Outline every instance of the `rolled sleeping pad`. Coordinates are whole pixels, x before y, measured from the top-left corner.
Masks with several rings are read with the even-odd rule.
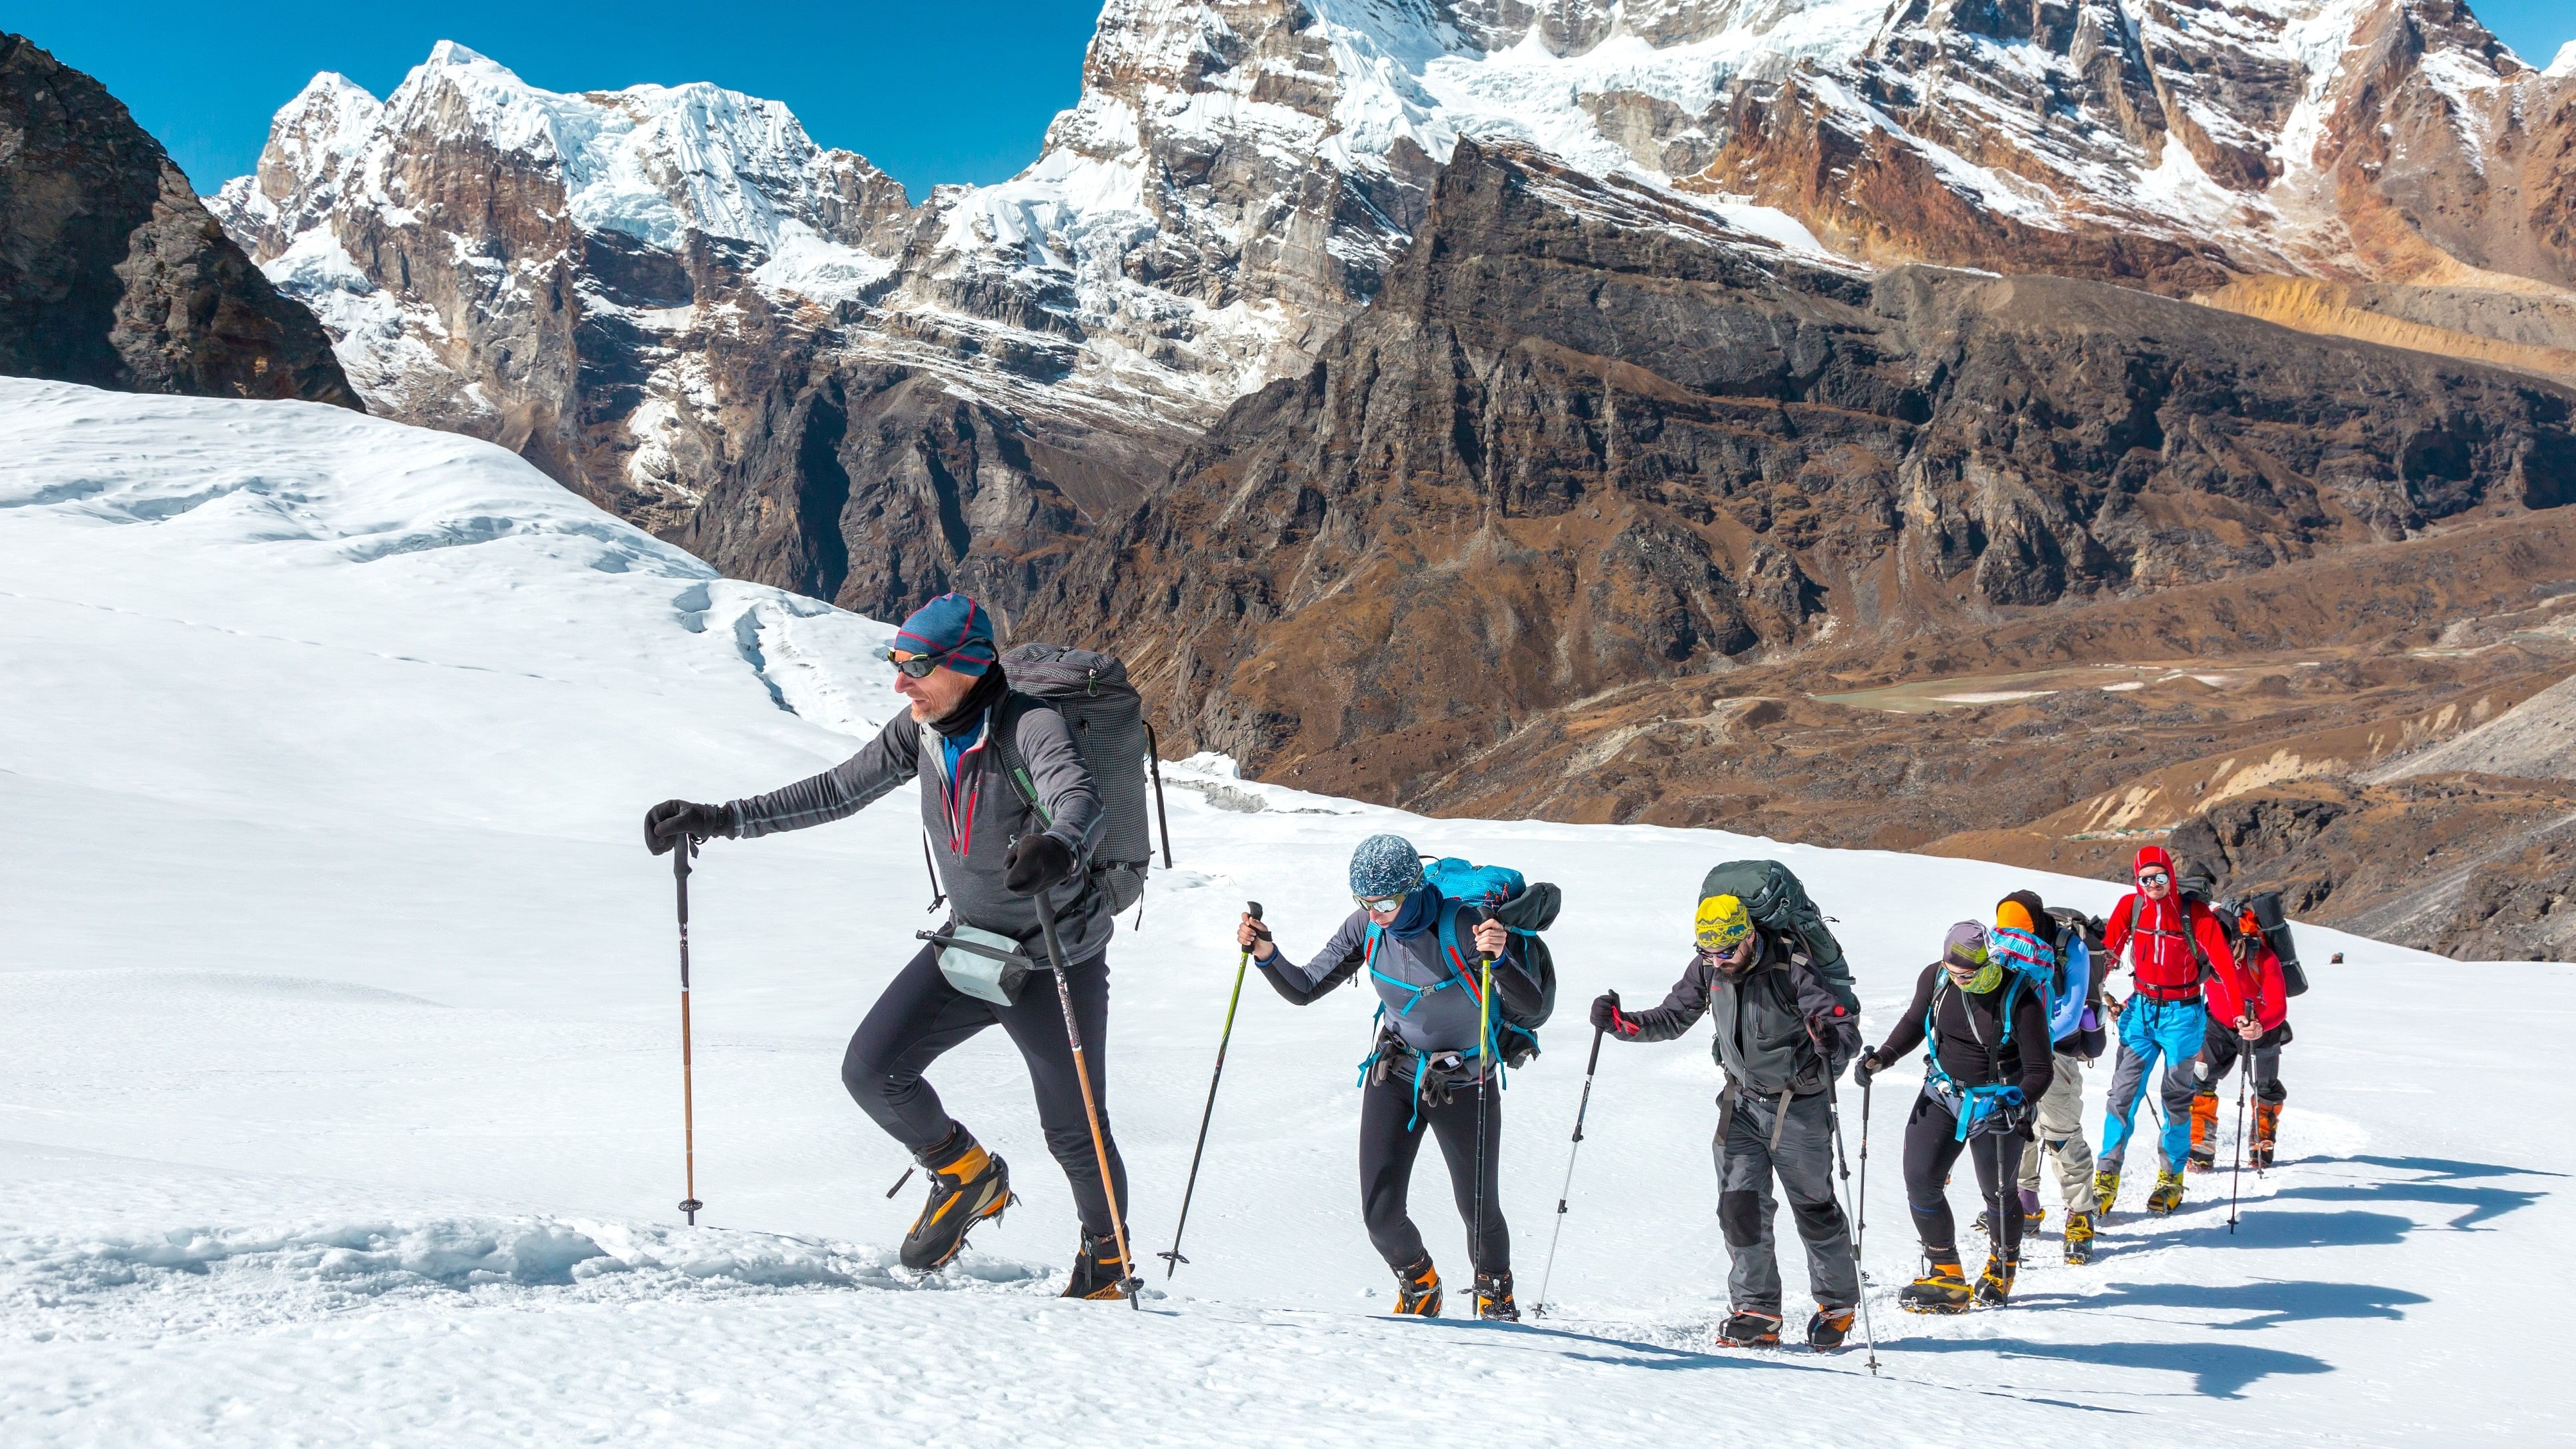
[[[2267,944],[2280,962],[2286,996],[2296,996],[2306,993],[2308,982],[2298,958],[2292,932],[2283,910],[2278,892],[2264,890],[2246,898],[2245,905],[2253,914],[2264,935]]]

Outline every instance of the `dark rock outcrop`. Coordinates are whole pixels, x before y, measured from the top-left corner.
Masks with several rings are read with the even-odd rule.
[[[0,371],[130,391],[255,398],[299,398],[360,408],[324,331],[304,305],[282,297],[205,209],[168,155],[97,82],[17,35],[0,33]]]
[[[2225,578],[2411,532],[2473,511],[2560,502],[2576,488],[2575,394],[2398,350],[2319,338],[2103,284],[1904,268],[1876,275],[1813,266],[1663,194],[1579,175],[1529,150],[1461,143],[1421,230],[1376,303],[1324,349],[1314,369],[1240,402],[1183,462],[1172,484],[1077,552],[1039,598],[1037,627],[1118,645],[1164,717],[1166,741],[1228,751],[1270,777],[1407,802],[1516,730],[1620,687],[1702,675],[1834,639],[1883,641],[2015,611]]]

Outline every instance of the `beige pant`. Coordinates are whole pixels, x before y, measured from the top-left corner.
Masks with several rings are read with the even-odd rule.
[[[2036,1195],[2040,1181],[2040,1160],[2044,1154],[2055,1163],[2067,1213],[2091,1215],[2097,1210],[2092,1185],[2095,1158],[2082,1129],[2084,1059],[2063,1053],[2054,1055],[2055,1078],[2039,1103],[2036,1121],[2037,1148],[2022,1154],[2019,1186]]]

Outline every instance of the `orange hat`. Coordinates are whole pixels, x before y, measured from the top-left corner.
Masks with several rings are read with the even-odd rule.
[[[1998,904],[1996,915],[1997,928],[2006,928],[2035,933],[2036,929],[2035,922],[2028,909],[2019,901],[2008,899]]]

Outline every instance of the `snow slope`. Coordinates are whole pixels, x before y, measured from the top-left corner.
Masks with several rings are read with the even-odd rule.
[[[670,881],[636,838],[644,804],[770,787],[839,757],[888,707],[876,624],[734,582],[580,503],[498,448],[319,407],[122,396],[8,378],[0,389],[0,781],[9,918],[0,957],[0,1443],[1404,1444],[1484,1431],[1539,1444],[2173,1441],[2253,1433],[2310,1442],[2564,1439],[2566,1415],[2546,1389],[2569,1326],[2568,1076],[2544,1066],[2568,1034],[2576,981],[2566,966],[2464,966],[2319,930],[2303,934],[2319,988],[2299,1003],[2283,1170],[2246,1182],[2247,1217],[2231,1238],[2207,1178],[2173,1221],[2120,1215],[2095,1266],[2069,1270],[2040,1245],[2015,1307],[1954,1320],[1904,1319],[1887,1296],[1913,1269],[1894,1145],[1911,1076],[1892,1072],[1873,1115],[1867,1254],[1883,1361],[1710,1352],[1724,1275],[1705,1140],[1715,1119],[1706,1042],[1605,1050],[1548,1319],[1516,1328],[1392,1321],[1350,1182],[1362,994],[1295,1010],[1248,986],[1180,1275],[1141,1312],[1051,1298],[1074,1244],[1068,1195],[1037,1139],[1015,1053],[978,1039],[935,1071],[950,1106],[1014,1162],[1023,1202],[949,1275],[914,1283],[889,1264],[915,1199],[881,1196],[905,1165],[838,1085],[841,1040],[927,919],[909,791],[838,827],[709,848],[694,882],[700,1227],[681,1228]],[[1393,826],[1428,847],[1517,863],[1565,884],[1563,1018],[1506,1095],[1506,1193],[1525,1301],[1536,1299],[1583,1055],[1582,1003],[1605,985],[1651,999],[1678,967],[1695,881],[1716,858],[1777,849],[1839,918],[1878,1034],[1945,925],[2029,878],[1997,867],[1640,827],[1431,821],[1241,781],[1206,759],[1171,772],[1178,855],[1119,944],[1109,1073],[1145,1251],[1167,1247],[1233,964],[1232,913],[1258,896],[1291,949],[1312,949],[1342,908],[1341,861],[1358,835]],[[1415,1202],[1443,1266],[1464,1267],[1440,1167],[1424,1163]],[[2100,907],[2109,887],[2047,880],[2044,892]]]

